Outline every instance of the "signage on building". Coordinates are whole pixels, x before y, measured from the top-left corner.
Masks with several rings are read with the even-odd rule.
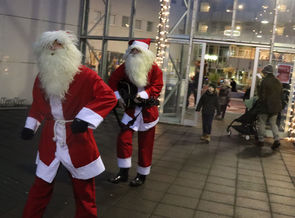
[[[277,67],[278,65],[277,72],[277,77],[281,82],[282,83],[287,83],[289,84],[291,76],[291,74],[293,70],[293,66],[289,64],[278,64]]]

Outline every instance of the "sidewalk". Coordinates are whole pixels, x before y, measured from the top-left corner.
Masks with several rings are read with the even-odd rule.
[[[200,125],[196,127],[190,127],[171,125],[161,123],[157,126],[152,169],[144,185],[136,188],[130,187],[125,183],[116,185],[107,182],[107,178],[116,174],[118,170],[116,164],[116,136],[119,129],[112,113],[110,114],[100,127],[95,132],[95,137],[106,168],[105,172],[96,178],[96,189],[98,216],[102,218],[156,218],[163,217],[176,218],[245,217],[250,218],[254,217],[281,218],[295,217],[295,148],[292,143],[283,141],[279,152],[273,152],[270,148],[272,139],[261,151],[254,146],[254,140],[247,141],[238,135],[234,130],[232,136],[228,137],[225,130],[227,125],[231,122],[235,115],[227,113],[225,121],[214,121],[211,144],[201,143],[199,139],[201,131]],[[0,218],[20,218],[26,200],[29,189],[33,181],[35,168],[34,164],[39,134],[31,141],[24,141],[18,138],[23,127],[27,110],[0,110]],[[64,168],[60,168],[56,181],[53,197],[45,214],[44,218],[70,218],[74,217],[75,208],[70,180]],[[131,179],[136,175],[137,146],[134,146],[133,166],[130,173]],[[138,141],[135,134],[134,142]]]

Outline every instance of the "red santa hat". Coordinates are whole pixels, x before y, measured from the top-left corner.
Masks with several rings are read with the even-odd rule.
[[[129,47],[127,48],[130,50],[133,48],[138,48],[140,50],[148,50],[150,45],[151,39],[149,38],[145,39],[130,40],[128,43]]]

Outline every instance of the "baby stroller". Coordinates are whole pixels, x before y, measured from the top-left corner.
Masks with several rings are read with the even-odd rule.
[[[232,133],[231,128],[235,129],[238,133],[239,132],[243,137],[244,135],[246,140],[250,140],[250,136],[255,136],[256,140],[258,138],[256,126],[256,122],[258,113],[258,104],[255,97],[254,99],[250,99],[247,101],[252,101],[251,106],[251,107],[245,103],[247,108],[249,108],[246,113],[245,113],[236,119],[235,119],[228,125],[227,130],[228,135],[229,137]],[[239,125],[234,123],[240,123]]]

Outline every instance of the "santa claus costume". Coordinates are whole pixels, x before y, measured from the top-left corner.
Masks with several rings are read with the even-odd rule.
[[[35,52],[38,58],[39,73],[36,78],[33,89],[33,101],[22,134],[22,139],[31,139],[42,121],[44,124],[40,140],[36,161],[37,166],[36,173],[36,179],[29,193],[28,199],[23,213],[23,217],[31,218],[34,217],[42,217],[53,192],[54,179],[61,163],[70,173],[72,177],[73,190],[76,203],[76,212],[75,217],[97,217],[97,211],[95,199],[95,190],[94,177],[103,172],[105,168],[93,136],[93,131],[103,120],[116,104],[117,100],[113,92],[93,70],[81,65],[81,52],[76,48],[77,40],[76,36],[69,32],[63,31],[53,31],[43,33],[35,45]]]
[[[134,131],[138,131],[138,159],[137,176],[130,183],[131,186],[138,186],[143,184],[145,180],[145,176],[149,174],[152,161],[152,154],[154,142],[155,127],[159,120],[158,107],[156,105],[149,107],[142,107],[138,106],[126,109],[121,122],[126,125],[131,121],[136,121],[127,129],[122,129],[117,140],[117,159],[120,170],[116,177],[109,180],[110,182],[115,183],[123,182],[128,180],[128,170],[131,166],[132,146],[132,136]],[[137,96],[143,99],[157,99],[159,96],[163,86],[162,71],[154,62],[155,56],[149,49],[150,39],[143,39],[141,40],[132,40],[129,42],[129,46],[124,56],[125,62],[116,69],[111,75],[109,81],[109,85],[114,91],[119,102],[121,98],[118,88],[118,84],[122,80],[128,81],[137,87]]]

